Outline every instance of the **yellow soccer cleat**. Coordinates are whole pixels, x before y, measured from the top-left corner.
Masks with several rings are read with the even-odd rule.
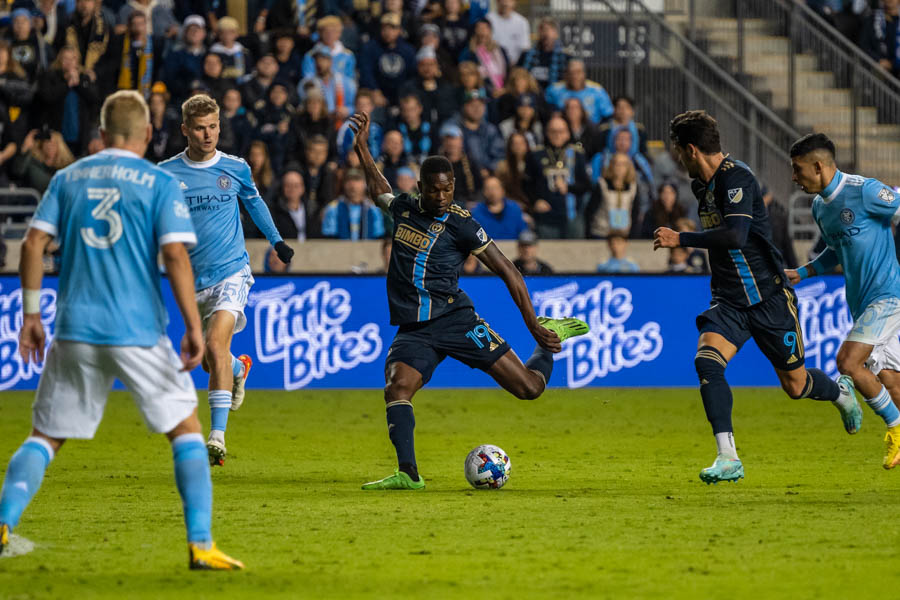
[[[8,525],[0,523],[0,554],[2,554],[4,549],[9,543],[9,539],[10,529]]]
[[[232,558],[220,551],[216,546],[214,542],[210,542],[208,549],[203,548],[201,544],[193,543],[189,543],[189,568],[192,570],[238,570],[244,568],[244,564],[240,561]]]
[[[885,455],[883,465],[884,469],[891,469],[900,464],[900,424],[888,429],[885,435]]]

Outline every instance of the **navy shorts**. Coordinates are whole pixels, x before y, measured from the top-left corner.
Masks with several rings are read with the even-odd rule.
[[[429,381],[438,365],[448,356],[460,361],[470,367],[487,370],[510,349],[509,345],[482,319],[470,307],[449,313],[420,324],[401,326],[390,347],[385,365],[386,381],[390,365],[395,362],[402,362],[417,370],[422,375],[423,385]]]
[[[748,308],[739,309],[720,303],[715,303],[707,310],[699,315],[696,320],[697,327],[700,333],[711,332],[720,334],[739,349],[751,337],[755,340],[760,349],[777,370],[788,371],[804,366],[804,351],[802,333],[797,308],[797,296],[791,288],[784,288],[766,300]]]

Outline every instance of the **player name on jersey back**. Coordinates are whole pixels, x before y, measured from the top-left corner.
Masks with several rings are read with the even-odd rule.
[[[109,179],[132,183],[147,187],[153,187],[156,179],[156,175],[145,170],[114,164],[112,165],[96,165],[83,167],[65,171],[65,180],[67,183],[82,180],[91,179],[95,180],[104,179]]]

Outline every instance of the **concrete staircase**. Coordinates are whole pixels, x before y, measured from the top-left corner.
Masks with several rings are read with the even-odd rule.
[[[738,21],[726,13],[730,4],[713,0],[696,0],[695,34],[698,43],[708,54],[776,112],[787,118],[789,111],[789,39],[772,33],[777,30],[775,24],[763,19],[744,19],[744,71],[739,73]],[[847,163],[851,158],[852,90],[837,88],[833,74],[820,68],[819,57],[811,54],[798,54],[795,59],[795,126],[801,133],[814,131],[826,133],[837,145],[839,162]],[[858,172],[868,177],[874,177],[893,185],[900,185],[900,123],[879,123],[876,107],[871,106],[857,107],[857,123],[860,136]]]

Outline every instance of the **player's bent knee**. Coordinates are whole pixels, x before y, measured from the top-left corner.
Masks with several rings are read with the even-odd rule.
[[[384,394],[385,402],[390,402],[403,399],[407,400],[411,399],[417,389],[417,382],[415,377],[404,375],[393,376],[384,389]]]
[[[715,380],[724,379],[725,369],[727,365],[727,361],[721,353],[715,347],[709,346],[703,346],[697,350],[694,363],[697,374],[701,384]]]
[[[542,379],[538,375],[527,379],[514,394],[518,399],[529,400],[534,400],[541,396],[545,389],[545,385]]]
[[[842,375],[848,375],[852,377],[859,372],[865,370],[865,366],[864,362],[860,362],[847,353],[843,354],[839,353],[836,359],[838,370]]]
[[[804,397],[804,393],[806,386],[805,382],[800,384],[792,380],[782,382],[782,387],[789,397],[793,399],[800,399]]]

